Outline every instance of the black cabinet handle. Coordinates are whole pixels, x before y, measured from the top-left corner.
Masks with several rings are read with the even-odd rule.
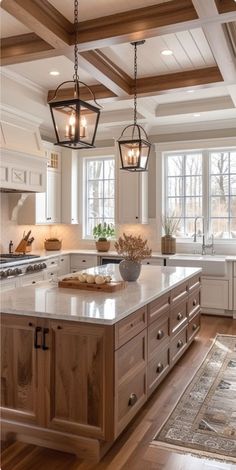
[[[35,349],[39,349],[41,347],[38,343],[38,335],[42,330],[42,328],[38,326],[35,329],[34,341],[34,345]]]
[[[179,321],[182,320],[183,316],[180,312],[177,316],[177,320]]]
[[[138,399],[137,400],[137,395],[134,393],[132,393],[129,398],[128,405],[128,406],[132,406],[136,403]]]
[[[49,328],[43,328],[43,333],[42,338],[43,336],[42,345],[42,349],[44,350],[48,350],[49,348],[50,347],[46,346],[46,336],[49,332]]]

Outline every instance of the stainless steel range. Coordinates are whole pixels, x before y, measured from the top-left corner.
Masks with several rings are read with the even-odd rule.
[[[29,273],[37,272],[47,268],[46,262],[38,262],[39,258],[39,255],[23,254],[24,255],[18,254],[0,254],[0,279],[11,278]],[[37,263],[36,261],[37,258]]]

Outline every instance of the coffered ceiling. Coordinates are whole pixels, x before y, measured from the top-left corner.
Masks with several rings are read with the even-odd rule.
[[[129,43],[134,40],[146,39],[145,45],[138,47],[138,74],[139,112],[143,125],[153,133],[174,131],[178,125],[197,127],[212,124],[212,128],[217,127],[221,121],[223,127],[236,125],[236,2],[232,0],[128,0],[80,0],[79,5],[79,63],[80,79],[92,86],[97,98],[101,100],[103,107],[103,117],[100,129],[101,138],[107,138],[110,126],[115,137],[123,121],[129,120],[134,87],[133,74],[133,48]],[[73,69],[73,44],[74,40],[73,25],[73,0],[1,0],[1,15],[2,57],[3,73],[20,81],[24,79],[41,87],[44,96],[50,98],[58,84],[63,81],[72,79]],[[45,125],[50,126],[49,114],[45,107]],[[89,99],[86,89],[81,89],[85,99]],[[171,50],[171,55],[161,54],[166,49]],[[58,71],[60,75],[50,76],[51,71]],[[73,92],[68,88],[63,94],[69,95]]]

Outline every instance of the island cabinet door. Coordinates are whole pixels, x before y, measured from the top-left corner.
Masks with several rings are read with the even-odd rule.
[[[41,343],[42,339],[41,335],[42,329],[37,323],[36,319],[31,317],[10,315],[1,315],[1,395],[2,419],[11,420],[28,424],[42,424],[44,404],[42,402],[44,396],[43,389],[43,384],[39,377],[42,377],[44,365],[43,363],[44,359],[42,354]]]
[[[48,418],[47,427],[55,430],[88,437],[109,440],[113,438],[113,334],[113,326],[96,325],[67,321],[58,321],[52,320],[50,324],[50,346],[48,352],[47,370],[48,378],[47,383],[49,400],[48,407]]]

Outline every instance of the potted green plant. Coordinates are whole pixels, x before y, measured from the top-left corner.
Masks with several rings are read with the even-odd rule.
[[[119,264],[119,268],[121,276],[125,281],[136,281],[140,275],[141,269],[141,261],[146,258],[151,256],[152,251],[147,244],[147,240],[143,240],[141,236],[125,235],[127,234],[123,233],[123,238],[121,237],[115,242],[114,246],[118,254],[122,256],[123,260]]]
[[[164,236],[161,237],[161,250],[162,254],[175,254],[176,252],[176,239],[174,235],[175,235],[177,231],[179,226],[180,220],[169,216],[162,216],[162,225],[164,232]]]
[[[98,223],[93,229],[93,235],[96,241],[96,245],[97,251],[101,252],[105,252],[109,251],[110,247],[110,238],[114,237],[115,233],[115,229],[113,225],[105,222],[103,223]]]

